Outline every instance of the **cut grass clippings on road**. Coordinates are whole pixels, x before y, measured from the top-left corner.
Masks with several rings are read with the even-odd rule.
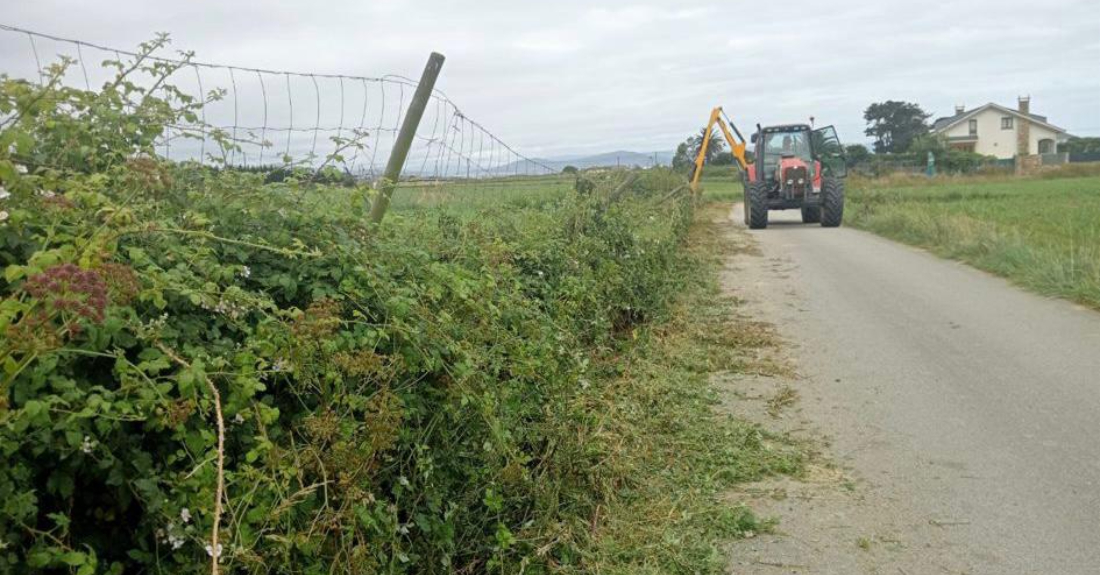
[[[605,465],[620,468],[607,477],[632,477],[631,483],[603,486],[614,493],[607,508],[599,510],[588,525],[591,555],[585,559],[586,572],[632,574],[723,573],[727,562],[722,543],[731,539],[769,530],[772,522],[759,520],[746,506],[731,505],[720,497],[736,484],[755,481],[774,474],[800,474],[806,458],[800,448],[754,424],[738,420],[715,409],[718,399],[712,382],[715,373],[753,371],[730,297],[723,295],[717,282],[722,260],[736,247],[715,221],[725,214],[729,203],[712,203],[700,209],[688,239],[689,263],[685,264],[687,277],[695,278],[685,289],[668,322],[641,329],[627,351],[604,358],[595,366],[603,376],[585,400],[601,404],[604,417],[592,424],[602,427],[596,437],[614,447]]]
[[[861,180],[849,185],[846,223],[898,241],[925,248],[941,256],[959,260],[1008,279],[1021,286],[1045,295],[1057,296],[1100,310],[1100,176],[1066,178],[1004,178],[991,180],[948,178],[898,185],[889,181]]]

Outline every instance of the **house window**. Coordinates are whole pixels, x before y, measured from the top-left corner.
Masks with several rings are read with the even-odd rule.
[[[969,132],[970,136],[977,136],[978,130],[978,123],[977,119],[970,119],[969,122]]]
[[[1001,130],[1009,130],[1013,129],[1014,125],[1014,117],[1001,117]]]

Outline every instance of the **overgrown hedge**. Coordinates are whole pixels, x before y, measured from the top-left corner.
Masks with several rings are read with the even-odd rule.
[[[434,212],[397,214],[376,230],[363,223],[371,190],[286,181],[266,184],[262,175],[171,164],[155,158],[151,144],[163,125],[193,116],[194,104],[165,86],[153,95],[126,81],[89,93],[4,79],[0,85],[0,211],[0,325],[5,330],[0,355],[0,573],[209,573],[212,554],[226,573],[356,573],[543,572],[581,562],[576,540],[609,482],[623,481],[600,465],[608,453],[589,440],[593,414],[573,399],[586,386],[589,355],[664,310],[677,288],[678,243],[692,215],[689,201],[663,197],[678,178],[652,170],[615,203],[607,199],[615,180],[542,209],[501,209],[471,216]],[[224,494],[217,517],[220,453],[224,453]],[[154,78],[172,72],[151,67]]]

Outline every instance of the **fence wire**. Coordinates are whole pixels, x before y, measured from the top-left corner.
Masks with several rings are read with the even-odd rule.
[[[291,167],[335,166],[355,180],[372,182],[380,178],[417,82],[406,77],[392,74],[375,77],[279,70],[196,61],[190,53],[176,52],[172,58],[165,46],[144,59],[176,67],[168,80],[181,92],[203,103],[194,122],[167,126],[157,141],[157,153],[167,160],[263,171]],[[541,161],[522,154],[477,122],[468,117],[443,91],[435,90],[416,134],[393,205],[438,205],[480,199],[495,201],[504,196],[526,198],[555,194],[571,187],[573,180]],[[0,74],[42,83],[47,66],[66,57],[72,61],[61,82],[68,87],[93,91],[114,78],[118,70],[110,62],[134,63],[140,53],[0,24]]]

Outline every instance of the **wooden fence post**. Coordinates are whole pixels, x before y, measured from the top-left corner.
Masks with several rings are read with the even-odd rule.
[[[371,208],[370,219],[373,224],[380,224],[389,205],[391,196],[401,175],[405,162],[425,109],[431,97],[433,89],[445,59],[443,55],[433,52],[430,56],[402,123],[386,166],[379,192]]]

